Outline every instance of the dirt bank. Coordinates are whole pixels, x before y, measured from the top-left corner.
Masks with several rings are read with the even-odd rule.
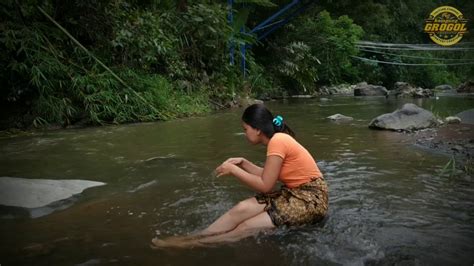
[[[433,152],[444,154],[455,159],[456,163],[461,167],[472,171],[474,168],[474,125],[468,124],[449,124],[436,128],[422,130],[412,133],[414,138],[415,145]]]

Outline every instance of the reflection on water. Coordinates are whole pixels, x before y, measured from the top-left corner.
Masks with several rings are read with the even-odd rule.
[[[260,164],[264,162],[265,148],[248,144],[241,132],[240,117],[242,110],[232,110],[208,116],[165,122],[49,132],[36,136],[0,140],[0,175],[32,178],[83,179],[107,182],[107,186],[90,189],[77,198],[72,206],[32,220],[25,211],[6,207],[0,208],[1,215],[10,219],[0,219],[0,264],[33,264],[37,265],[66,264],[91,265],[113,263],[141,265],[146,264],[173,265],[237,265],[248,264],[277,265],[324,265],[463,264],[470,265],[474,260],[474,189],[471,177],[465,176],[451,178],[441,175],[441,169],[450,159],[415,148],[412,140],[403,134],[368,130],[367,125],[372,118],[401,106],[403,102],[381,98],[357,98],[347,97],[321,102],[316,99],[267,103],[275,113],[282,114],[296,132],[298,140],[315,156],[330,186],[330,212],[324,223],[296,228],[281,228],[229,245],[205,249],[152,251],[148,247],[149,240],[155,235],[165,236],[190,233],[202,229],[240,200],[255,194],[232,177],[214,178],[213,169],[230,156],[243,156]],[[474,100],[442,97],[439,101],[421,100],[417,104],[444,116],[474,107]],[[337,112],[354,117],[352,122],[344,124],[331,123],[324,118]]]

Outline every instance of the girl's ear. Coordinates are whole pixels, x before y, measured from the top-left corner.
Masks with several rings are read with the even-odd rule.
[[[259,136],[261,134],[261,130],[258,130],[257,128],[257,135]]]

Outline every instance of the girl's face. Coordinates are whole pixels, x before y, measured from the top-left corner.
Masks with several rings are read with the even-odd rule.
[[[252,127],[244,122],[242,123],[243,129],[244,131],[248,141],[253,144],[258,144],[260,141],[260,137],[261,131]]]

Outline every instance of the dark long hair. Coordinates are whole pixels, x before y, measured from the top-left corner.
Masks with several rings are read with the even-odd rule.
[[[246,108],[242,116],[242,121],[254,128],[260,130],[263,134],[269,138],[272,138],[275,133],[280,132],[288,134],[295,138],[295,133],[291,129],[284,120],[280,126],[275,125],[273,122],[274,116],[264,105],[260,104],[253,104]]]

